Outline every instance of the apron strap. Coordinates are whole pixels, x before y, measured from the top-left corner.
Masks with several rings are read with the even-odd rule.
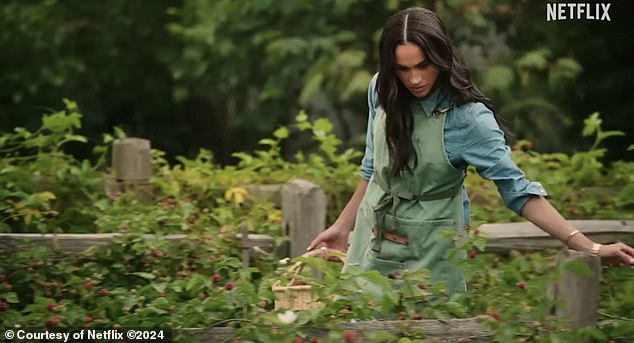
[[[401,199],[409,200],[426,201],[436,200],[453,197],[459,194],[462,186],[462,182],[455,186],[447,190],[430,194],[413,194],[409,192],[394,192],[390,191],[384,182],[375,174],[373,179],[387,196],[373,208],[375,214],[376,224],[376,237],[372,249],[372,250],[379,253],[384,230],[383,223],[387,213],[391,208],[392,221],[391,226],[392,230],[396,230],[396,211],[400,203]]]

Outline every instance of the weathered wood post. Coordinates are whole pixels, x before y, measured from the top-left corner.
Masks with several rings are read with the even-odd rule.
[[[568,250],[560,255],[558,263],[561,271],[560,278],[549,290],[550,295],[553,299],[562,301],[562,305],[558,307],[555,313],[558,317],[566,318],[568,322],[566,326],[570,328],[578,328],[597,325],[597,312],[599,305],[599,290],[601,274],[601,262],[599,257],[589,255],[585,253],[573,250]],[[592,275],[585,275],[565,268],[566,264],[571,262],[579,262],[588,267]]]
[[[150,141],[146,139],[136,138],[121,138],[115,140],[112,145],[112,159],[113,175],[106,176],[105,181],[106,192],[111,196],[116,196],[120,193],[130,191],[134,192],[140,201],[150,201],[153,196],[152,185],[148,182],[152,175],[152,171],[150,147]]]
[[[326,197],[324,192],[319,186],[305,180],[291,180],[282,186],[281,203],[282,201],[282,224],[290,238],[291,244],[289,250],[289,256],[294,257],[299,256],[305,253],[305,249],[318,233],[324,230],[326,218]]]

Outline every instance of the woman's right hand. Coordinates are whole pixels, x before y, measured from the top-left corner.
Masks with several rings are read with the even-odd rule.
[[[316,237],[309,245],[306,250],[311,251],[312,250],[324,242],[326,248],[337,250],[344,252],[346,252],[348,245],[348,236],[350,231],[337,225],[332,225],[327,229],[316,236]]]

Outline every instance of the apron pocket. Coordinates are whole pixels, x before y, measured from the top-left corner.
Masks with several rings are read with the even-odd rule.
[[[442,238],[441,233],[443,230],[456,231],[456,222],[454,219],[432,220],[421,220],[396,218],[396,228],[392,230],[392,216],[386,213],[384,224],[384,230],[385,234],[381,243],[381,250],[376,257],[386,260],[402,262],[410,260],[431,259],[445,258],[444,257],[448,249],[454,246],[452,240],[447,238]],[[390,239],[386,239],[386,234]]]

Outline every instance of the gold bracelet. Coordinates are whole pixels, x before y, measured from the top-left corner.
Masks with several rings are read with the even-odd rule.
[[[581,233],[580,232],[579,230],[575,230],[569,234],[563,243],[567,245],[568,243],[571,239],[571,238],[577,234]]]
[[[602,244],[597,243],[593,243],[593,245],[591,251],[591,255],[594,256],[598,256],[600,252],[600,250],[602,246]]]

